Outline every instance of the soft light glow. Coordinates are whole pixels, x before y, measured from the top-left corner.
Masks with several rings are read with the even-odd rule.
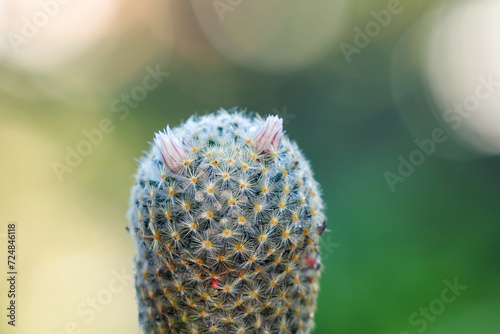
[[[427,44],[427,62],[424,67],[424,73],[428,79],[429,87],[441,113],[438,117],[443,119],[447,124],[463,141],[481,151],[491,153],[500,153],[500,46],[498,38],[500,34],[500,0],[484,0],[482,1],[470,1],[456,5],[445,15],[440,16],[433,22],[432,31]]]
[[[8,19],[1,28],[2,34],[6,36],[0,57],[7,58],[12,62],[28,68],[38,69],[55,66],[72,58],[84,51],[92,44],[104,36],[112,26],[119,6],[119,0],[55,1],[9,1],[3,0],[3,6]]]
[[[346,17],[346,1],[342,0],[328,2],[315,0],[306,2],[287,0],[218,1],[192,0],[192,5],[201,30],[216,49],[225,57],[239,65],[255,69],[277,71],[297,69],[309,65],[325,54],[329,48],[336,44],[341,36]]]

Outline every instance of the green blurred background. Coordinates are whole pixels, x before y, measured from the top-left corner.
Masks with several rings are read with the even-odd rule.
[[[5,37],[0,43],[0,147],[2,152],[0,210],[2,253],[2,268],[6,268],[6,223],[18,223],[18,325],[13,329],[2,314],[0,333],[46,334],[101,333],[138,333],[132,277],[133,243],[125,232],[128,198],[138,157],[147,149],[155,131],[177,125],[194,113],[202,114],[236,106],[262,114],[280,114],[288,135],[296,140],[311,162],[326,199],[329,231],[323,242],[324,269],[314,333],[454,333],[500,333],[500,207],[500,93],[480,80],[500,77],[500,1],[360,0],[344,1],[254,0],[151,0],[141,3],[129,0],[50,1],[5,1],[0,1],[0,31]],[[445,130],[448,139],[428,155],[419,155],[416,140],[428,140],[436,128]],[[85,148],[83,131],[97,129],[105,118],[110,120],[111,128],[97,143]],[[413,171],[391,186],[386,174],[398,175],[402,159],[423,157]],[[68,150],[79,148],[89,153],[63,172]],[[465,287],[452,302],[442,302],[453,294],[443,290],[456,280]],[[153,88],[149,77],[153,70],[166,72]],[[469,103],[472,112],[461,114],[451,110],[456,105]],[[7,304],[6,281],[2,279],[1,309]],[[460,117],[460,126],[453,127],[442,115]],[[477,99],[477,86],[484,93],[491,89],[488,98]]]

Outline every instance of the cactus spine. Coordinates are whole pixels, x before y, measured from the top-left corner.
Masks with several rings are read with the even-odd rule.
[[[130,230],[137,248],[135,263],[139,321],[145,333],[308,333],[312,330],[320,273],[319,239],[326,226],[318,184],[314,179],[308,162],[295,143],[283,135],[282,120],[276,116],[270,116],[264,121],[259,117],[243,113],[220,111],[215,114],[191,118],[179,127],[158,133],[150,151],[141,160],[132,191],[129,210]]]

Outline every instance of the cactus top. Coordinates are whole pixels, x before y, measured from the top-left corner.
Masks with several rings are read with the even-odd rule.
[[[319,189],[308,162],[296,145],[283,134],[281,119],[272,115],[264,121],[258,116],[220,111],[215,114],[190,118],[181,126],[159,133],[149,153],[141,159],[130,201],[129,220],[138,252],[135,263],[137,296],[139,307],[139,320],[145,333],[278,333],[308,333],[312,329],[320,272],[319,239],[326,225]]]

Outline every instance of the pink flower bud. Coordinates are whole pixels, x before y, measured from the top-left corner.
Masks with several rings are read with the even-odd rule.
[[[182,169],[183,163],[188,154],[188,151],[179,138],[175,137],[171,131],[168,125],[167,126],[166,131],[160,132],[155,134],[155,143],[161,155],[164,162],[168,169],[175,173],[177,173]]]
[[[253,142],[256,148],[262,151],[271,151],[271,149],[278,150],[283,134],[283,120],[277,116],[268,116],[265,122],[261,127],[253,138]]]

